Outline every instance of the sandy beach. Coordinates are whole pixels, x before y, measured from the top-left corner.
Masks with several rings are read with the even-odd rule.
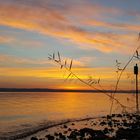
[[[101,117],[95,118],[87,118],[79,120],[76,120],[68,122],[64,122],[64,123],[48,127],[47,129],[41,130],[29,136],[21,138],[20,137],[19,140],[107,140],[109,139],[114,140],[114,139],[118,140],[122,139],[129,140],[139,140],[140,138],[140,115],[136,114],[112,114],[111,116],[109,115]],[[18,138],[16,138],[14,139],[18,139]]]

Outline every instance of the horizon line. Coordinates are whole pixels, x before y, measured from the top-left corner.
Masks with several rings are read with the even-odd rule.
[[[102,91],[107,92],[114,92],[114,90],[106,89],[108,90],[97,90],[83,89],[59,89],[45,88],[0,88],[0,92],[104,92]],[[115,92],[118,93],[123,93],[121,92],[126,93],[135,93],[135,90],[119,90]]]

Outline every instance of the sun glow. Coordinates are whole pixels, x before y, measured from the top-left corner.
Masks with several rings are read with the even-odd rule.
[[[82,88],[78,86],[74,86],[70,85],[72,86],[66,86],[65,89],[70,89],[70,90]]]

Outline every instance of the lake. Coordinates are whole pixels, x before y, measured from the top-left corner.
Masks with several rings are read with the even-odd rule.
[[[77,118],[81,118],[93,116],[99,116],[107,114],[109,114],[110,109],[111,101],[107,96],[101,93],[76,93],[66,92],[62,93],[56,92],[22,92],[18,93],[8,92],[2,93],[1,91],[0,96],[0,135],[1,137],[4,133],[11,132],[16,132],[17,130],[21,130],[32,127],[36,124],[40,123],[44,121],[57,121],[67,119]],[[135,107],[135,103],[134,105],[135,98],[133,94],[128,94],[118,93],[120,94],[116,94],[116,98],[124,104]],[[121,110],[118,104],[114,103],[113,113],[117,113],[122,111]]]

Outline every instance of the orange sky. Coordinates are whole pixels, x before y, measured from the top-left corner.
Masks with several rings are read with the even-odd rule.
[[[0,0],[0,87],[9,87],[48,88],[89,89],[87,86],[81,83],[73,77],[66,81],[65,80],[69,73],[62,69],[61,71],[59,66],[48,60],[48,54],[56,53],[59,51],[63,60],[67,60],[69,66],[71,59],[73,59],[72,71],[77,74],[78,77],[86,81],[91,75],[94,80],[101,79],[101,85],[106,89],[113,89],[117,80],[116,65],[116,59],[121,63],[120,68],[124,67],[127,62],[134,52],[139,43],[138,40],[138,34],[140,26],[140,10],[139,1],[123,1],[119,0],[115,1],[108,0],[104,1],[100,0],[91,1],[77,0],[70,0],[72,1],[63,0],[59,2],[55,0],[51,1],[37,0],[24,1],[8,0],[4,1]],[[134,59],[123,75],[119,87],[121,89],[133,89],[134,85],[133,66],[138,62]]]

